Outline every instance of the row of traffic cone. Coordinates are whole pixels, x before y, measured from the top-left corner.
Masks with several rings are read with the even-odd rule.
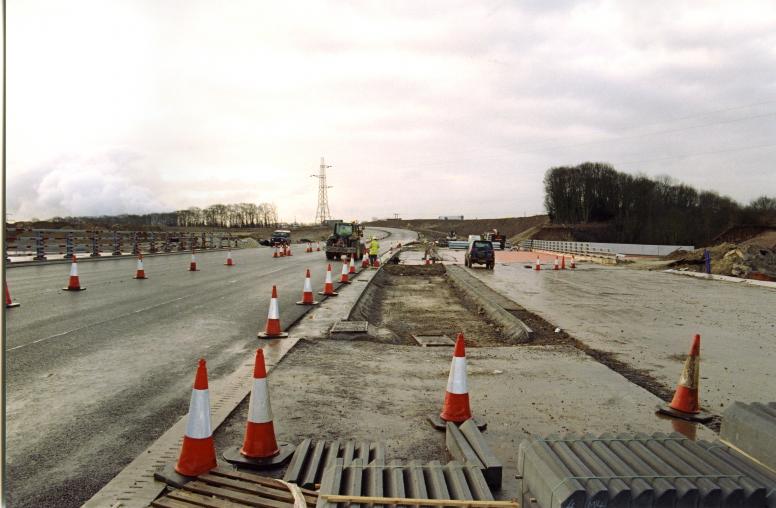
[[[258,336],[262,338],[277,338],[288,337],[287,333],[282,332],[280,324],[280,316],[277,287],[273,285],[267,320],[264,330],[258,333]],[[302,296],[302,300],[298,301],[296,305],[317,305],[319,302],[314,299],[311,281],[310,269],[306,269]],[[332,269],[331,264],[328,264],[325,278],[323,291],[319,292],[320,295],[329,296],[336,296],[339,294],[334,291],[332,276]],[[350,283],[349,278],[350,268],[355,273],[352,258],[350,263],[344,262],[340,282],[343,283]]]
[[[560,259],[560,264],[559,261],[559,257],[555,255],[555,258],[553,266],[553,270],[566,270],[566,259],[564,254]],[[539,256],[537,256],[536,261],[534,268],[535,271],[541,271],[541,264]],[[570,269],[575,269],[576,267],[575,259],[573,255],[571,255],[570,260]]]
[[[64,290],[73,291],[82,291],[87,289],[81,286],[78,271],[77,257],[73,254],[70,270],[68,285]],[[136,271],[134,278],[140,280],[148,279],[144,269],[143,256],[142,254],[138,254],[137,258]],[[194,251],[192,251],[189,268],[189,271],[198,271],[196,259]],[[231,250],[229,250],[224,265],[227,266],[235,266],[232,256]]]
[[[276,440],[264,355],[262,349],[256,349],[254,368],[246,426],[242,445],[229,448],[223,454],[224,459],[231,463],[256,468],[274,466],[284,463],[291,455],[296,447]],[[158,479],[178,486],[192,478],[210,471],[218,465],[212,431],[206,359],[200,359],[193,384],[186,429],[177,461],[156,474]]]
[[[320,246],[320,242],[316,242],[316,247],[314,250],[311,242],[308,242],[307,247],[305,251],[307,253],[311,253],[315,251],[320,252],[321,250]]]

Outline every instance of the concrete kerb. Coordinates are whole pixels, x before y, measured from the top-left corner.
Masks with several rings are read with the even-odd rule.
[[[737,401],[730,406],[725,411],[720,432],[720,438],[723,442],[732,446],[748,455],[776,473],[776,402],[766,403],[754,403],[748,404]]]
[[[678,275],[682,275],[709,280],[729,282],[764,287],[774,289],[776,289],[776,282],[764,281],[715,274],[708,274],[700,272],[683,271],[672,269],[668,269],[663,272]]]
[[[519,319],[494,302],[488,296],[488,292],[492,291],[479,281],[466,272],[462,267],[454,265],[446,265],[445,268],[451,282],[459,291],[468,303],[483,310],[488,317],[502,328],[504,334],[508,339],[517,343],[526,343],[532,340],[534,333],[532,329]]]

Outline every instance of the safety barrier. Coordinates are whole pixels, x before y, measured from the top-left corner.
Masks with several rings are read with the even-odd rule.
[[[178,232],[79,230],[37,229],[6,227],[5,261],[11,261],[10,256],[32,256],[35,261],[45,261],[48,255],[62,255],[70,257],[77,253],[89,253],[90,257],[98,257],[104,255],[118,256],[128,252],[133,254],[181,251],[238,247],[238,239],[232,237],[230,232]]]
[[[592,258],[598,258],[608,260],[615,263],[617,258],[617,253],[609,249],[593,247],[590,243],[584,242],[551,241],[541,240],[524,240],[519,243],[521,250],[536,250],[570,254]]]

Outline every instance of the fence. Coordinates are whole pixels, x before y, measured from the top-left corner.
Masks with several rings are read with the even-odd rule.
[[[104,255],[118,256],[124,254],[130,254],[184,251],[194,249],[212,249],[237,247],[239,241],[227,232],[179,232],[76,230],[42,229],[30,229],[6,227],[6,239],[4,256],[7,261],[11,261],[10,256],[32,256],[35,261],[45,261],[48,255],[62,255],[69,257],[78,253],[89,253],[90,257],[98,257]]]

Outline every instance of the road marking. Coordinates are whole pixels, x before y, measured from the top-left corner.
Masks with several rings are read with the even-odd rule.
[[[190,294],[189,296],[180,297],[157,304],[141,308],[112,318],[73,329],[27,343],[6,349],[5,352],[9,352],[42,342],[61,337],[87,328],[103,324],[155,308],[182,300],[191,296]],[[258,274],[259,277],[261,277],[275,273],[289,268],[284,266],[273,269],[269,271]]]
[[[52,339],[67,335],[71,333],[95,326],[107,323],[111,321],[149,310],[182,300],[190,297],[188,296],[180,297],[160,303],[160,304],[149,306],[134,310],[128,313],[98,322],[86,325],[85,326],[73,329],[40,339],[24,344],[7,349],[4,351],[9,352]]]

